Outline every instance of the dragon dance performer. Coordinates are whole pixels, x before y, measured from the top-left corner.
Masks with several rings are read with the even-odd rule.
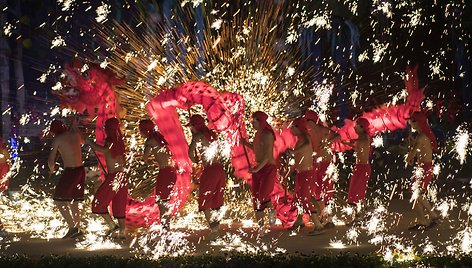
[[[155,187],[156,201],[158,203],[160,214],[160,220],[163,227],[168,228],[170,223],[168,216],[169,207],[167,203],[170,199],[170,196],[176,182],[177,176],[177,171],[173,164],[169,150],[167,147],[168,144],[162,135],[162,134],[155,130],[154,123],[150,120],[141,120],[139,124],[139,129],[141,134],[146,140],[144,146],[144,155],[143,157],[146,164],[157,164],[159,171],[156,181]],[[149,156],[154,156],[155,163],[151,163]]]
[[[2,138],[0,136],[0,193],[6,192],[8,191],[9,181],[10,164],[9,163],[10,159],[10,155],[7,146],[3,142]],[[0,234],[5,234],[3,223],[2,223],[0,219]]]
[[[9,177],[10,165],[9,163],[10,159],[10,155],[7,146],[3,142],[2,138],[0,136],[0,193],[8,191],[9,181]]]
[[[339,138],[337,134],[326,126],[319,118],[317,113],[308,109],[304,114],[309,132],[314,155],[313,160],[313,167],[315,171],[314,185],[312,185],[312,189],[314,197],[322,209],[322,212],[321,216],[325,219],[324,227],[331,228],[335,226],[332,220],[332,216],[326,211],[327,206],[332,199],[334,191],[333,183],[331,179],[327,176],[326,172],[333,158],[331,147],[332,142]]]
[[[99,145],[87,138],[86,142],[95,150],[103,153],[106,161],[106,166],[105,179],[96,192],[92,204],[92,212],[101,215],[109,227],[109,231],[105,234],[109,236],[118,231],[117,239],[125,239],[125,227],[126,203],[128,192],[128,180],[124,171],[125,164],[125,156],[126,150],[124,140],[120,131],[120,121],[116,118],[110,118],[105,121],[104,130],[106,134],[106,138],[104,146]],[[118,226],[110,215],[108,209],[110,202],[112,202],[112,209],[113,215],[118,221]]]
[[[74,118],[70,130],[66,127],[62,121],[57,120],[53,120],[50,127],[50,132],[54,137],[52,144],[52,149],[49,155],[48,161],[48,165],[50,173],[56,172],[56,159],[58,151],[64,164],[64,171],[56,187],[53,199],[54,199],[57,207],[67,224],[69,229],[63,239],[68,238],[74,238],[82,234],[80,227],[80,214],[78,206],[79,201],[84,201],[84,195],[85,171],[83,164],[81,149],[83,142],[82,137],[76,126],[76,122]]]
[[[246,146],[250,148],[254,151],[255,155],[256,167],[250,167],[248,171],[252,173],[252,184],[253,204],[254,210],[255,208],[256,219],[259,226],[259,237],[266,235],[266,230],[264,224],[264,213],[265,209],[269,209],[269,221],[274,222],[275,214],[271,201],[271,194],[274,188],[274,185],[277,179],[277,169],[273,153],[274,148],[275,134],[272,128],[267,121],[268,115],[261,111],[257,111],[252,116],[252,124],[256,131],[256,133],[252,143],[250,143],[243,138],[241,138],[241,142]]]
[[[214,238],[219,235],[219,218],[212,215],[212,211],[218,210],[224,203],[224,190],[226,183],[226,174],[223,166],[218,158],[218,154],[214,154],[206,152],[211,144],[213,142],[217,140],[216,133],[208,128],[205,123],[205,119],[199,115],[192,115],[189,124],[192,134],[192,140],[189,146],[189,156],[192,162],[199,163],[199,155],[201,156],[204,168],[199,179],[199,188],[198,205],[199,211],[203,211],[212,233],[211,237]]]
[[[422,171],[420,176],[414,175],[411,184],[410,189],[413,193],[412,202],[413,200],[413,208],[417,215],[416,222],[408,228],[411,230],[418,230],[435,225],[439,219],[438,213],[436,214],[428,200],[426,198],[426,191],[433,177],[433,170],[432,157],[433,151],[437,151],[438,147],[436,138],[430,127],[424,112],[416,112],[411,116],[410,121],[411,127],[416,131],[416,135],[411,142],[410,149],[406,158],[407,165],[412,165],[415,159],[418,169]]]
[[[291,129],[292,134],[298,138],[294,148],[286,151],[293,154],[295,161],[294,168],[296,172],[294,192],[295,190],[295,197],[297,201],[303,208],[304,212],[310,215],[314,224],[314,229],[308,233],[311,235],[316,235],[324,233],[323,228],[324,228],[320,220],[320,215],[322,211],[320,204],[323,205],[323,202],[312,202],[312,185],[314,181],[315,171],[313,168],[313,149],[306,121],[304,118],[297,118],[292,122]]]
[[[350,179],[347,202],[353,209],[352,223],[353,222],[360,220],[361,216],[359,212],[358,205],[362,205],[365,199],[369,180],[371,173],[371,167],[369,161],[371,154],[371,138],[369,134],[369,128],[370,124],[368,120],[364,118],[358,118],[356,121],[355,130],[359,138],[354,142],[344,142],[353,147],[356,157],[356,161]]]

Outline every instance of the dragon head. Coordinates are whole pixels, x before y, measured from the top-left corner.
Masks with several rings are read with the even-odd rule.
[[[110,70],[101,68],[99,65],[92,63],[85,64],[76,58],[71,63],[65,64],[63,75],[61,80],[62,88],[57,94],[61,100],[63,105],[71,107],[80,112],[87,110],[92,113],[93,108],[105,103],[109,103],[116,100],[116,97],[114,93],[114,86],[119,85],[123,83],[123,79],[118,78],[116,74]]]

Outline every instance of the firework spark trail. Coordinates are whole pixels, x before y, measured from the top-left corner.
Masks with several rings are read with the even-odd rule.
[[[302,72],[297,69],[298,64],[292,51],[284,51],[280,52],[276,51],[277,42],[276,38],[281,30],[276,27],[276,23],[268,18],[281,17],[281,7],[276,5],[271,9],[255,9],[245,16],[240,12],[229,22],[225,21],[215,34],[209,26],[205,28],[205,36],[203,46],[207,52],[203,54],[197,48],[197,44],[192,44],[192,39],[186,34],[192,30],[185,28],[183,32],[178,32],[176,28],[171,29],[172,38],[168,39],[164,30],[166,25],[159,25],[155,35],[142,35],[137,33],[149,27],[144,23],[138,30],[128,25],[115,25],[113,30],[105,28],[101,34],[103,40],[113,53],[110,59],[110,65],[113,69],[129,78],[129,88],[119,92],[136,100],[137,95],[141,94],[140,101],[147,95],[156,94],[160,88],[170,87],[178,83],[201,79],[193,67],[198,58],[204,56],[203,65],[206,74],[204,79],[217,89],[241,94],[249,102],[246,106],[251,113],[257,110],[266,110],[273,116],[280,118],[287,98],[292,89],[303,87],[303,80],[310,80],[310,72]],[[178,51],[173,52],[177,55],[171,63],[163,56],[170,47]],[[193,17],[177,17],[179,25],[192,25]],[[257,22],[250,20],[251,16],[258,16],[264,19]],[[181,40],[187,40],[179,45],[169,43]],[[266,29],[275,29],[267,34]],[[280,76],[279,73],[287,73],[287,76]],[[279,64],[287,61],[287,66]],[[152,47],[144,45],[153,43]],[[217,38],[218,45],[214,46]]]
[[[454,149],[456,152],[458,156],[461,165],[464,164],[465,160],[468,153],[468,147],[470,143],[470,135],[467,130],[467,126],[462,125],[458,127],[456,131],[456,135],[454,137],[455,145]]]

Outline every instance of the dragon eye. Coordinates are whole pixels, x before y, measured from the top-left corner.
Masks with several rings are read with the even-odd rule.
[[[86,79],[90,78],[89,77],[89,75],[88,71],[84,71],[83,73],[82,71],[82,77]]]

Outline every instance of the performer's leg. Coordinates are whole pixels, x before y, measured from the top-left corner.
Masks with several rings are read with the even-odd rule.
[[[330,228],[335,226],[333,222],[332,215],[330,211],[329,207],[332,201],[334,191],[334,187],[333,182],[329,176],[326,173],[330,163],[329,162],[325,162],[320,167],[320,174],[319,175],[322,182],[322,197],[323,203],[322,205],[323,209],[320,216],[323,220],[324,224],[324,226]]]
[[[267,209],[268,213],[268,219],[270,225],[274,225],[276,221],[276,214],[275,209],[272,204],[271,197],[272,192],[277,179],[277,169],[275,165],[268,165],[261,170],[263,175],[261,183],[260,192],[260,197],[263,203],[261,207]],[[264,215],[264,212],[261,214]]]
[[[69,202],[65,201],[55,201],[55,203],[59,211],[65,220],[67,224],[69,229],[71,229],[75,227],[73,216],[71,215],[71,211],[69,207]]]
[[[419,197],[418,195],[417,202],[419,202],[422,206],[423,208],[425,213],[428,214],[430,220],[434,221],[438,219],[440,219],[439,218],[438,214],[434,211],[431,205],[427,199],[422,196],[424,195],[420,195]]]
[[[309,209],[304,200],[305,196],[307,196],[303,194],[307,191],[303,191],[304,188],[307,188],[304,179],[306,178],[302,178],[301,172],[297,172],[296,177],[295,175],[294,192],[294,201],[298,206],[302,206],[303,209],[298,211],[297,219],[296,220],[290,229],[292,230],[300,228],[305,226],[303,220],[303,213],[307,210]],[[308,191],[310,190],[309,188]]]
[[[429,218],[432,222],[436,222],[439,218],[439,216],[434,210],[429,202],[426,197],[428,186],[431,182],[433,177],[432,163],[427,163],[429,164],[422,164],[427,166],[423,168],[425,169],[424,176],[422,179],[421,184],[421,188],[422,192],[420,194],[417,199],[417,202],[420,202],[423,207],[426,214],[428,214]]]
[[[320,199],[321,200],[316,200],[313,204],[313,205],[315,208],[316,212],[318,215],[322,215],[323,211],[325,210],[325,206],[324,202]]]
[[[333,204],[331,200],[326,203],[323,203],[324,207],[323,211],[321,215],[322,221],[323,223],[325,228],[331,228],[335,227],[335,224],[333,223],[332,208]]]
[[[265,202],[260,205],[260,209],[255,211],[257,212],[255,213],[256,217],[256,220],[260,228],[263,228],[265,224],[264,223],[265,210],[267,209],[268,210],[269,218],[274,215],[269,215],[271,214],[275,214],[275,212],[273,209],[272,203],[270,200]]]
[[[109,213],[102,213],[104,214],[99,214],[104,220],[107,225],[108,225],[109,229],[109,232],[108,230],[107,235],[111,235],[111,233],[112,233],[118,229],[118,227],[114,220],[112,218]]]
[[[314,226],[313,230],[309,232],[309,235],[317,235],[323,233],[324,225],[322,224],[320,215],[324,209],[324,203],[321,199],[314,202],[312,202],[314,210],[313,211],[309,211],[311,219],[314,225]]]
[[[118,221],[119,233],[117,237],[118,238],[125,238],[125,227],[126,211],[126,201],[128,192],[128,188],[127,185],[122,185],[121,187],[113,198],[112,201],[112,207],[113,215]],[[120,172],[120,176],[123,176],[125,174],[121,173]]]
[[[276,220],[275,217],[276,219],[275,212],[276,214],[274,207],[273,209],[272,202],[270,201],[266,201],[262,206],[261,210],[256,211],[256,218],[257,222],[260,227],[264,227],[264,222],[265,210],[267,209],[268,216],[269,222],[271,225]]]
[[[252,174],[252,180],[253,184],[252,186],[253,204],[255,211],[256,223],[258,224],[259,228],[263,228],[264,224],[264,209],[261,198],[260,197],[261,179],[259,173],[261,172],[256,173]]]
[[[117,218],[119,227],[119,231],[118,238],[125,238],[125,229],[126,231],[125,226],[126,228],[125,223],[125,219],[124,217],[122,218]]]
[[[170,225],[169,212],[169,206],[168,201],[170,200],[170,196],[173,189],[176,181],[177,175],[176,168],[169,166],[161,169],[157,177],[155,188],[156,200],[159,207],[160,215],[160,220],[162,228],[168,229]]]
[[[161,225],[164,229],[168,229],[170,225],[168,212],[169,210],[167,202],[161,201],[159,201],[158,204],[159,208]]]
[[[424,226],[430,225],[425,216],[424,209],[424,208],[420,201],[419,203],[418,197],[414,202],[414,206],[413,208],[416,214],[416,220],[417,224],[420,224]]]
[[[78,204],[80,203],[77,201],[72,201],[72,202],[70,205],[70,210],[74,223],[74,227],[76,228],[80,228],[80,221],[81,223],[79,207]]]
[[[4,228],[4,226],[1,220],[0,221],[0,235],[4,236],[8,235],[8,234]]]
[[[264,210],[259,210],[255,212],[256,220],[256,221],[259,226],[259,228],[263,228],[264,226]]]
[[[312,221],[314,225],[314,227],[313,231],[321,231],[324,227],[322,223],[319,215],[315,210],[314,212],[312,212],[310,216]]]
[[[103,218],[109,229],[106,233],[106,237],[110,235],[115,231],[119,229],[118,225],[114,221],[110,215],[108,210],[108,206],[114,195],[114,192],[111,186],[109,179],[106,178],[95,194],[94,199],[92,202],[92,212],[98,214]]]
[[[218,219],[214,219],[216,218],[212,215],[212,211],[211,209],[207,209],[203,211],[208,224],[212,232],[218,232],[219,230],[219,223]]]

